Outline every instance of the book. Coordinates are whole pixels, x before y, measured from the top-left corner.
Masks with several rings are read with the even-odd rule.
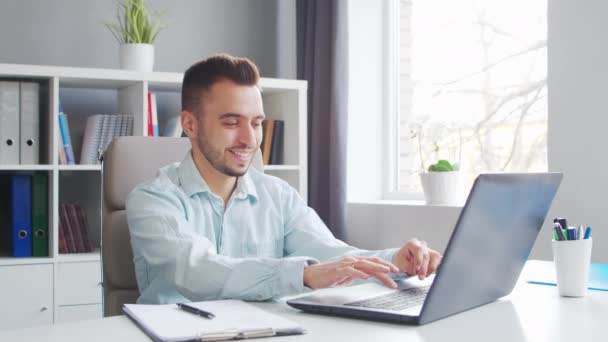
[[[67,209],[66,203],[60,203],[59,208],[60,223],[59,227],[63,232],[67,253],[77,253],[78,249],[76,245],[73,233],[73,228],[70,223],[69,216]]]
[[[81,206],[77,204],[73,204],[74,209],[77,215],[78,223],[81,230],[81,236],[84,246],[84,252],[92,252],[92,246],[90,240],[88,236],[88,222],[86,218],[86,214],[84,210]]]
[[[58,144],[58,151],[59,159],[59,163],[63,165],[67,165],[67,160],[64,149],[62,143],[60,144]],[[58,142],[62,142],[61,134],[58,129],[57,132],[57,140]]]
[[[283,157],[284,153],[283,149],[284,131],[284,120],[274,120],[274,127],[272,131],[272,139],[270,156],[269,160],[269,164],[278,165],[283,164]]]
[[[218,300],[212,301],[187,303],[191,306],[211,313],[216,317],[212,319],[205,318],[192,313],[181,310],[176,304],[152,305],[140,304],[124,304],[123,311],[131,319],[151,338],[156,341],[214,341],[300,334],[306,333],[303,328],[294,322],[256,307],[240,300]]]
[[[149,91],[147,94],[147,135],[145,136],[154,136],[153,125],[153,121],[152,114],[153,116],[152,109],[152,95]]]
[[[58,243],[59,251],[60,254],[65,254],[69,253],[69,252],[65,235],[65,229],[64,223],[62,219],[60,219],[59,222],[58,231],[59,239]]]
[[[92,115],[87,118],[83,139],[81,151],[80,164],[97,164],[97,158],[98,152],[97,152],[101,139],[103,123],[105,116],[101,114],[95,114],[97,115]]]
[[[122,136],[128,136],[132,135],[134,117],[131,115],[119,115],[97,114],[88,117],[83,138],[81,153],[81,164],[101,164],[100,158],[111,142],[115,137]]]
[[[67,115],[63,111],[62,106],[60,101],[59,103],[58,118],[63,147],[65,152],[67,163],[71,165],[75,164],[74,154],[71,139],[68,120]]]
[[[157,98],[155,93],[151,93],[151,101],[152,119],[153,137],[159,137],[158,119],[157,102]]]
[[[270,160],[272,141],[274,124],[274,120],[267,119],[262,122],[263,137],[261,145],[261,149],[263,160],[264,165],[270,164]]]
[[[71,232],[73,237],[74,244],[76,248],[75,252],[82,253],[86,252],[85,247],[84,241],[82,235],[82,229],[79,222],[76,210],[73,204],[69,203],[66,203],[65,206],[69,222],[69,227],[71,228]]]
[[[589,290],[604,291],[608,291],[608,264],[592,263],[590,269],[588,288]],[[533,268],[529,273],[530,275],[526,281],[531,284],[553,286],[557,286],[555,268],[553,267],[548,268],[544,271],[540,268]]]

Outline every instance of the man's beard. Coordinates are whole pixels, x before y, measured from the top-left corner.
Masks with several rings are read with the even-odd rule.
[[[197,141],[198,146],[203,155],[212,166],[214,168],[218,171],[225,175],[232,177],[240,177],[244,175],[247,171],[251,163],[252,159],[249,160],[249,165],[247,165],[244,171],[236,170],[230,167],[224,163],[222,161],[224,155],[223,151],[214,149],[208,141],[204,140],[204,137],[200,137]]]

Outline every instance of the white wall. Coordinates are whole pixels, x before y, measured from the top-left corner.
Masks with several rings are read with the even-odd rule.
[[[195,61],[217,52],[226,52],[240,56],[247,56],[257,63],[263,76],[295,78],[295,0],[150,0],[153,9],[167,9],[167,28],[159,34],[156,42],[155,71],[182,72]],[[101,23],[113,18],[115,14],[115,0],[1,0],[0,5],[0,63],[40,64],[85,67],[118,68],[118,42]]]
[[[556,215],[568,217],[572,224],[588,224],[594,227],[593,261],[608,262],[608,220],[603,218],[608,209],[608,178],[604,174],[608,162],[604,138],[608,124],[608,100],[606,83],[608,79],[608,45],[604,36],[608,29],[608,22],[605,17],[608,12],[608,2],[597,0],[578,1],[552,0],[548,2],[548,90],[549,122],[548,129],[549,171],[564,171],[564,180],[548,216],[549,220]],[[384,248],[398,245],[404,240],[412,236],[423,238],[440,250],[444,248],[461,209],[452,207],[431,207],[382,203],[366,203],[364,198],[351,197],[347,216],[349,243],[366,248]],[[358,35],[353,31],[353,38],[358,46],[370,46],[365,56],[359,56],[351,62],[353,70],[360,70],[364,65],[354,63],[359,60],[373,61],[377,59],[376,46],[382,36]],[[551,259],[551,223],[546,221],[532,253],[531,258]],[[351,16],[352,26],[365,25],[364,17]],[[363,174],[359,174],[358,178],[349,179],[349,186],[369,179]],[[365,0],[351,1],[351,7],[369,5]],[[357,108],[357,101],[362,98],[362,94],[354,94],[353,107]],[[365,137],[359,144],[376,144]],[[352,8],[352,14],[363,13]],[[374,34],[380,34],[371,27]],[[377,105],[376,113],[381,106]]]

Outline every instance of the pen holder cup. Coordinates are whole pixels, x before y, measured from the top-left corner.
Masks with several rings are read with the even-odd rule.
[[[587,292],[591,259],[592,243],[592,238],[587,239],[558,241],[552,240],[552,247],[557,279],[558,291],[561,296],[570,297],[584,297]]]

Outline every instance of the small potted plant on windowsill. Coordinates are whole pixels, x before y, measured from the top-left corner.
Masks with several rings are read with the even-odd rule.
[[[434,205],[457,205],[461,203],[462,199],[462,177],[460,172],[460,168],[458,163],[453,164],[443,159],[434,164],[430,165],[426,172],[419,173],[424,193],[426,203]]]
[[[154,42],[160,30],[165,27],[161,22],[162,13],[151,12],[146,5],[145,0],[121,0],[117,4],[116,18],[114,22],[104,22],[104,24],[112,33],[121,45],[119,53],[120,67],[124,69],[140,71],[152,71],[154,63]]]
[[[459,129],[449,127],[445,124],[437,124],[430,126],[426,126],[416,123],[411,131],[411,138],[416,138],[418,145],[421,169],[420,178],[426,203],[432,205],[457,205],[461,204],[463,197],[463,184],[462,175],[460,171],[460,159],[462,140]],[[457,147],[458,153],[458,162],[449,162],[445,155],[450,155],[449,150],[456,150]],[[425,168],[425,157],[431,155],[436,162]],[[455,138],[453,132],[458,132],[458,137]]]

